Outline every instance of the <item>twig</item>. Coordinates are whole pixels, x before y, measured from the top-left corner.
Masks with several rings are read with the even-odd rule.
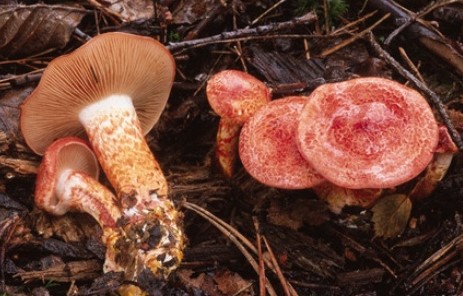
[[[167,47],[172,53],[189,48],[194,48],[211,44],[223,42],[228,42],[232,39],[235,40],[239,38],[254,36],[259,36],[267,34],[272,32],[291,29],[297,26],[309,24],[317,19],[316,15],[313,13],[309,13],[302,17],[294,19],[290,21],[260,26],[253,28],[238,29],[237,31],[224,32],[220,34],[211,36],[209,37],[175,43],[170,43]]]
[[[5,292],[5,275],[4,270],[5,272],[4,264],[5,266],[5,256],[7,248],[8,243],[12,236],[16,227],[20,220],[20,216],[16,212],[13,216],[4,220],[0,224],[0,291]]]
[[[410,69],[414,74],[414,75],[418,77],[418,78],[421,82],[425,83],[425,81],[418,69],[413,62],[409,57],[406,52],[402,47],[399,47],[398,49],[401,56],[407,64]]]
[[[377,54],[382,57],[401,75],[406,79],[410,81],[416,88],[427,96],[431,103],[437,110],[444,124],[446,125],[453,140],[459,149],[463,149],[463,143],[462,139],[460,135],[453,124],[447,112],[444,104],[440,99],[438,95],[428,88],[425,84],[420,81],[411,73],[407,70],[402,67],[390,54],[386,52],[376,40],[373,33],[371,31],[368,35],[368,40],[373,48]]]
[[[334,36],[339,33],[341,33],[349,28],[358,24],[361,22],[362,22],[373,16],[377,13],[377,10],[376,10],[372,12],[352,22],[351,22],[344,26],[335,30],[330,33],[330,36]]]
[[[323,51],[320,56],[325,57],[331,54],[352,43],[356,40],[360,38],[364,35],[372,30],[380,24],[390,16],[389,12],[381,18],[372,25],[359,33],[345,40],[339,44],[333,47]]]
[[[260,228],[258,219],[254,216],[253,215],[253,219],[256,235],[256,241],[258,253],[259,271],[259,295],[261,296],[265,296],[265,268],[263,260],[262,247],[262,239],[260,233]]]
[[[298,294],[286,279],[283,274],[276,259],[275,255],[268,241],[264,235],[262,238],[266,247],[267,251],[268,251],[277,275],[279,279],[284,291],[286,296],[290,296],[293,295],[297,296]]]
[[[276,9],[278,7],[285,2],[287,1],[285,0],[280,0],[280,1],[271,6],[270,8],[265,11],[255,19],[252,21],[250,26],[253,26],[272,11]]]
[[[245,238],[232,227],[212,214],[206,210],[194,204],[185,201],[182,204],[182,206],[193,211],[207,220],[224,234],[233,242],[238,249],[239,249],[256,272],[257,273],[259,272],[259,268],[257,263],[250,252],[244,247],[244,245],[248,246],[248,244],[252,246],[252,251],[256,254],[257,250],[246,238],[243,242],[240,237]],[[273,287],[267,278],[265,285],[269,294],[273,296],[277,295]],[[231,229],[235,230],[232,232],[229,230]],[[237,236],[234,234],[240,234]],[[240,240],[237,239],[240,238]]]
[[[399,34],[405,29],[413,23],[427,14],[433,10],[445,5],[447,5],[456,2],[461,2],[461,0],[445,0],[438,3],[432,3],[430,4],[417,14],[414,14],[406,10],[410,16],[406,21],[392,32],[389,35],[384,41],[384,45],[388,46],[395,37]],[[401,7],[401,8],[405,10],[405,8]]]
[[[206,13],[205,17],[195,26],[195,28],[188,32],[184,39],[185,40],[193,40],[197,38],[201,31],[203,31],[219,14],[224,8],[223,4],[217,3],[210,11]]]

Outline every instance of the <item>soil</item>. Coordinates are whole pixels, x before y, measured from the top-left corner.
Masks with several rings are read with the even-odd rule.
[[[117,1],[78,1],[71,14],[66,2],[54,1],[28,1],[20,8],[12,1],[0,1],[0,41],[9,38],[10,46],[0,46],[0,222],[0,295],[131,295],[120,288],[125,282],[122,273],[103,273],[104,247],[100,241],[101,229],[92,218],[82,213],[71,213],[61,217],[54,217],[35,208],[33,198],[35,176],[41,159],[26,146],[18,126],[19,106],[35,87],[43,69],[54,58],[70,52],[85,42],[85,38],[109,31],[121,31],[154,37],[168,46],[176,60],[177,74],[166,109],[147,139],[169,182],[170,196],[183,214],[187,245],[182,265],[166,280],[139,280],[138,284],[149,295],[354,295],[463,295],[463,269],[461,253],[463,249],[463,161],[460,152],[455,153],[448,173],[420,199],[409,194],[426,172],[407,184],[381,192],[382,196],[400,196],[384,206],[373,206],[372,195],[352,191],[349,202],[340,201],[341,189],[329,201],[318,198],[314,190],[284,190],[268,187],[253,179],[238,162],[233,177],[226,178],[219,169],[215,156],[215,141],[219,118],[211,109],[206,99],[205,88],[208,78],[223,69],[235,69],[248,72],[264,82],[271,89],[273,99],[289,96],[306,96],[321,84],[371,76],[388,78],[415,88],[428,98],[437,118],[448,129],[457,146],[463,126],[461,32],[463,21],[463,6],[457,4],[427,5],[427,1],[400,1],[410,12],[421,13],[406,26],[396,31],[404,23],[403,11],[386,0],[373,0],[364,8],[359,1],[262,1],[228,0],[130,1],[117,11]],[[38,41],[46,39],[43,32],[29,40],[2,23],[2,15],[19,14],[25,7],[38,18],[55,22],[49,11],[73,18],[67,24],[53,23],[55,29],[64,26],[71,34],[53,35],[63,41],[42,49]],[[40,29],[43,24],[24,17],[19,24],[28,27],[34,24]],[[28,48],[18,45],[18,40],[37,44]],[[387,53],[398,62],[394,64],[386,57]],[[148,7],[155,12],[146,16]],[[413,76],[404,76],[403,68]],[[111,186],[103,176],[102,183]]]

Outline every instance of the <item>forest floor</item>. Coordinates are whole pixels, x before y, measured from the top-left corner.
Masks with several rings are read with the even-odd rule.
[[[79,47],[86,39],[101,33],[119,31],[153,37],[166,45],[175,58],[177,70],[173,88],[165,111],[147,139],[167,178],[171,197],[184,216],[184,227],[187,240],[184,259],[179,268],[165,281],[140,284],[151,295],[353,295],[360,296],[391,295],[463,295],[463,168],[461,155],[456,153],[446,175],[425,198],[416,198],[411,193],[427,172],[406,184],[388,192],[401,195],[401,201],[386,205],[388,216],[378,219],[384,208],[348,205],[338,214],[330,210],[342,208],[341,194],[336,194],[329,203],[318,198],[313,190],[280,190],[263,185],[255,180],[238,163],[233,177],[226,178],[218,168],[215,156],[215,141],[219,119],[208,104],[205,90],[208,79],[220,70],[235,69],[247,72],[264,82],[272,91],[272,99],[308,95],[319,85],[370,76],[392,79],[416,89],[428,99],[439,121],[447,127],[461,150],[459,135],[463,128],[462,100],[463,48],[460,43],[463,29],[463,5],[458,1],[400,1],[400,5],[388,0],[357,1],[343,0],[291,0],[274,1],[220,0],[114,1],[89,0],[69,2],[51,1],[31,1],[18,5],[13,1],[0,1],[0,166],[0,295],[116,295],[124,280],[120,273],[103,273],[104,247],[99,239],[101,230],[93,219],[85,214],[75,213],[56,218],[34,207],[34,182],[41,158],[33,153],[24,142],[19,127],[19,106],[34,89],[44,69],[50,61]]]

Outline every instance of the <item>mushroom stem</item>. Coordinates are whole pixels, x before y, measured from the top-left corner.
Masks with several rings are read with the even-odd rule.
[[[225,176],[229,178],[233,176],[235,169],[235,165],[237,161],[238,153],[238,149],[239,135],[241,130],[242,124],[237,124],[225,118],[220,118],[216,139],[216,155],[219,166]]]
[[[114,187],[123,209],[123,218],[126,222],[122,227],[127,235],[136,239],[128,241],[121,237],[114,251],[120,253],[116,257],[120,265],[125,267],[126,278],[135,280],[140,272],[139,266],[147,266],[155,276],[165,277],[178,265],[183,256],[183,233],[181,227],[181,216],[177,211],[167,194],[167,182],[143,135],[136,112],[130,97],[125,95],[112,95],[82,109],[79,118],[87,133],[91,144],[98,159],[109,180]]]
[[[103,230],[102,240],[107,249],[105,263],[105,270],[113,270],[117,265],[116,258],[117,252],[114,252],[114,238],[124,236],[118,226],[122,213],[112,192],[97,181],[99,170],[97,159],[87,143],[81,139],[72,137],[66,137],[53,142],[46,150],[37,175],[35,191],[35,202],[37,207],[54,215],[63,215],[70,211],[88,213],[96,220]]]
[[[130,97],[125,95],[112,95],[86,107],[79,113],[79,118],[86,131],[94,151],[107,177],[122,200],[129,207],[132,203],[127,199],[141,198],[146,200],[137,200],[137,203],[151,203],[150,194],[155,193],[162,198],[167,198],[167,182],[145,139],[138,120],[135,108]]]
[[[44,199],[37,203],[37,206],[54,215],[63,215],[68,211],[84,212],[90,214],[99,224],[103,229],[116,227],[117,221],[122,215],[120,210],[116,205],[114,195],[105,187],[93,178],[83,173],[75,171],[71,169],[67,169],[58,177],[56,190],[57,194],[61,198],[54,203]]]

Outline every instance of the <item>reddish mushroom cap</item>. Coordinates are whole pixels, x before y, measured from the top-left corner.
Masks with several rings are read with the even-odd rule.
[[[68,136],[83,136],[85,132],[79,120],[78,113],[88,105],[111,95],[126,95],[131,98],[143,131],[145,135],[157,121],[167,101],[172,85],[175,72],[175,63],[171,54],[162,44],[151,38],[123,33],[105,33],[95,37],[69,55],[61,56],[50,63],[44,73],[38,86],[21,107],[20,123],[22,132],[27,143],[34,152],[42,155],[45,150],[55,139]]]
[[[302,154],[323,177],[339,186],[353,189],[368,188],[386,188],[401,184],[417,176],[430,162],[438,142],[438,126],[430,107],[424,98],[417,92],[396,82],[380,78],[361,78],[348,81],[324,85],[313,91],[302,111],[297,131],[298,145]]]
[[[271,95],[269,90],[264,83],[253,76],[244,72],[236,70],[224,70],[211,77],[208,81],[206,91],[208,100],[211,107],[219,116],[233,121],[237,123],[243,123],[259,109],[270,101]]]
[[[83,173],[98,180],[99,172],[99,167],[97,159],[86,141],[75,137],[68,137],[57,140],[48,147],[38,170],[35,191],[36,204],[41,205],[46,204],[52,207],[60,202],[56,192],[58,179],[62,172],[69,169]],[[54,214],[64,214],[67,210],[53,209]],[[44,210],[50,211],[50,207]]]
[[[306,98],[300,97],[287,97],[269,103],[256,112],[244,125],[240,135],[239,148],[239,153],[244,167],[255,179],[269,186],[287,189],[297,189],[308,188],[321,183],[323,179],[302,156],[298,150],[295,136],[298,121],[300,113],[306,101]]]

